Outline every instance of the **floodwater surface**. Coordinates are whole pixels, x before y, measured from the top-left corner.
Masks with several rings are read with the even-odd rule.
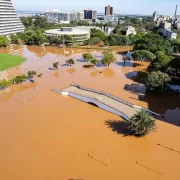
[[[42,78],[34,77],[35,84],[32,84],[28,81],[18,85],[14,85],[8,89],[0,92],[0,179],[5,180],[54,180],[58,179],[63,180],[73,179],[98,180],[124,179],[129,180],[136,179],[145,180],[180,180],[180,174],[179,168],[180,158],[180,131],[179,127],[180,115],[180,101],[179,96],[153,97],[148,97],[144,96],[143,85],[137,83],[127,76],[130,73],[136,75],[138,71],[145,71],[148,63],[145,63],[143,67],[138,66],[134,67],[134,63],[129,62],[124,66],[121,55],[116,54],[118,62],[107,67],[100,66],[90,69],[86,69],[81,66],[87,62],[83,61],[81,53],[89,51],[80,49],[65,49],[72,52],[67,58],[63,53],[63,49],[51,47],[41,47],[25,46],[22,54],[27,60],[22,66],[22,73],[26,73],[29,70],[36,70],[38,74],[43,73]],[[62,96],[51,91],[51,89],[62,89],[70,85],[72,82],[87,87],[105,91],[137,105],[152,109],[157,112],[165,115],[164,120],[156,120],[156,130],[143,138],[124,137],[124,125],[123,121],[120,117],[90,105],[69,97]],[[65,62],[68,58],[73,58],[76,64],[71,67],[67,66]],[[60,63],[59,70],[54,70],[53,65],[57,61]],[[92,51],[93,55],[101,57],[102,51]],[[11,46],[11,54],[13,50]],[[3,50],[8,52],[8,49]]]

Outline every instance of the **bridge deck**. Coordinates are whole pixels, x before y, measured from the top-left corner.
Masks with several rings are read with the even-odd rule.
[[[125,114],[130,118],[135,114],[138,109],[134,107],[131,107],[114,99],[112,99],[112,98],[105,95],[89,91],[81,89],[82,88],[78,88],[74,86],[71,86],[69,87],[60,91],[65,92],[67,92],[72,93],[86,97],[93,99],[95,99],[100,102],[109,106]]]

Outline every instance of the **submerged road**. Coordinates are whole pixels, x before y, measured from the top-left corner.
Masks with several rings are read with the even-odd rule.
[[[71,86],[62,90],[57,90],[53,89],[53,91],[59,93],[63,95],[71,96],[72,97],[80,100],[87,103],[95,105],[100,108],[115,114],[120,116],[124,118],[125,120],[129,120],[136,112],[137,111],[141,109],[142,107],[137,106],[127,102],[121,99],[110,94],[92,89],[86,88],[76,84],[71,84]],[[147,110],[151,113],[157,116],[159,116],[159,114],[153,112],[149,110]]]

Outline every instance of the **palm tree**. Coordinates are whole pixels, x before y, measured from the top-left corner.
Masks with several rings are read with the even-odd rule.
[[[150,132],[150,131],[154,130],[155,126],[155,121],[153,117],[149,115],[149,113],[144,109],[139,110],[141,111],[137,111],[137,113],[133,115],[128,123],[128,128],[130,132],[131,135],[137,136],[139,137],[144,136]]]

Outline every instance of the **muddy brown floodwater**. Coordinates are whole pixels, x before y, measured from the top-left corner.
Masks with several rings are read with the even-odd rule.
[[[116,55],[118,60],[117,64],[113,64],[109,67],[96,67],[92,69],[85,69],[81,66],[84,64],[80,53],[85,52],[87,50],[73,49],[73,53],[68,57],[64,57],[62,49],[51,47],[39,47],[25,46],[22,55],[28,59],[22,66],[23,74],[29,70],[35,70],[39,73],[44,73],[41,78],[34,78],[36,83],[32,85],[27,81],[22,84],[13,86],[0,93],[0,179],[5,180],[65,180],[72,179],[97,180],[125,179],[128,180],[136,179],[143,180],[180,180],[180,174],[179,168],[180,158],[180,131],[179,127],[180,115],[180,100],[178,96],[155,97],[143,97],[143,86],[130,79],[131,74],[136,75],[138,71],[144,71],[148,63],[141,67],[133,67],[133,62],[127,62],[125,68],[121,59],[121,55]],[[123,122],[121,118],[117,116],[90,105],[69,97],[64,97],[51,91],[52,88],[61,89],[68,86],[72,82],[88,87],[105,91],[137,105],[143,106],[165,115],[166,120],[156,120],[157,130],[143,138],[123,137]],[[65,60],[70,57],[75,58],[75,66],[69,67],[65,64]],[[60,63],[59,71],[53,69],[52,64],[58,60]],[[11,53],[16,52],[23,47],[16,46],[15,48],[11,47]],[[100,59],[102,55],[100,51],[91,52]],[[104,122],[108,120],[113,129],[109,128]],[[108,164],[108,154],[109,150],[109,165]],[[72,49],[66,49],[66,51],[72,51]],[[8,52],[10,48],[3,51]],[[117,133],[117,126],[120,131]],[[127,86],[128,90],[124,87]]]

